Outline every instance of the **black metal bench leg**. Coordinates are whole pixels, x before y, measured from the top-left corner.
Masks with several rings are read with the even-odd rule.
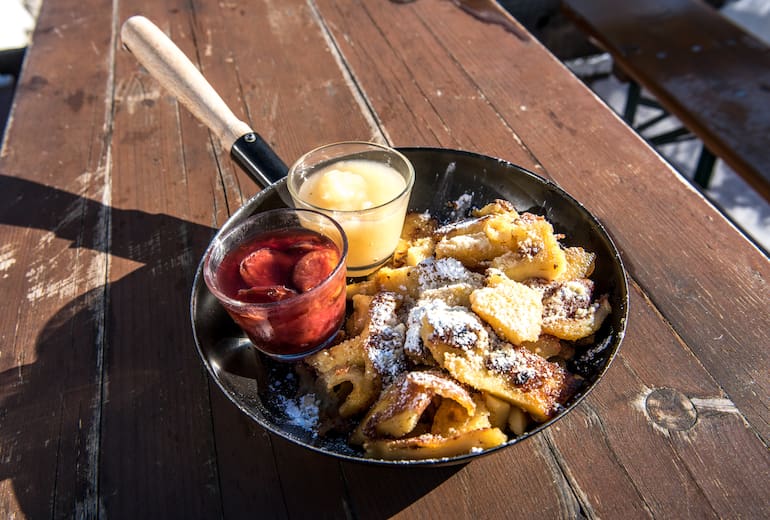
[[[708,189],[709,184],[713,173],[713,169],[717,158],[709,151],[705,145],[703,145],[695,171],[693,181],[703,189]]]
[[[627,95],[623,118],[629,125],[633,127],[636,114],[641,95],[641,87],[634,81],[630,79],[628,88]]]

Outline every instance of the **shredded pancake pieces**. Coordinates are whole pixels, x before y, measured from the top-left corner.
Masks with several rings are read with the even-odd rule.
[[[323,431],[336,430],[348,433],[350,445],[359,446],[371,457],[387,459],[444,458],[495,447],[560,413],[581,388],[581,378],[569,372],[566,362],[596,333],[611,310],[606,296],[595,297],[591,277],[596,255],[579,247],[563,247],[551,224],[544,217],[518,212],[506,201],[499,200],[473,211],[469,218],[440,226],[427,214],[408,215],[401,240],[391,262],[364,280],[347,286],[351,312],[337,344],[307,358],[304,362],[311,370]]]

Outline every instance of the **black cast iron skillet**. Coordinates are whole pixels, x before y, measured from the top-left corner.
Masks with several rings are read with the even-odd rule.
[[[596,269],[592,276],[596,286],[596,294],[607,294],[613,310],[590,346],[580,349],[568,368],[586,379],[582,389],[557,416],[498,447],[482,452],[443,459],[390,461],[367,459],[360,450],[350,447],[342,436],[319,437],[286,414],[286,403],[295,399],[297,392],[297,379],[292,365],[274,361],[256,351],[208,290],[202,277],[202,260],[197,270],[191,297],[191,317],[195,342],[202,361],[212,379],[236,406],[265,429],[313,451],[351,461],[400,466],[440,465],[462,463],[516,444],[548,427],[574,409],[597,384],[607,370],[624,336],[628,311],[627,281],[620,255],[602,225],[577,201],[553,183],[510,162],[465,151],[435,148],[400,148],[415,166],[416,178],[410,202],[410,211],[428,212],[442,221],[452,220],[472,207],[479,207],[497,198],[509,200],[520,212],[527,211],[544,216],[553,224],[556,232],[565,235],[564,246],[580,246],[596,254]],[[224,233],[241,221],[258,212],[285,206],[289,200],[285,184],[286,165],[245,123],[239,122],[189,62],[180,70],[179,55],[186,59],[160,31],[146,19],[135,17],[127,20],[122,33],[124,42],[144,65],[227,144],[237,162],[264,188],[232,215],[218,232]],[[179,92],[180,73],[194,76],[182,90],[200,90],[200,84],[211,90],[203,93]],[[200,108],[201,98],[213,94],[220,103]]]

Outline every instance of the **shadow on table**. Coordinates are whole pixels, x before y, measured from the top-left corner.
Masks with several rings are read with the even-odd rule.
[[[0,373],[0,482],[10,479],[19,506],[26,517],[67,516],[130,516],[140,512],[145,517],[253,516],[257,511],[280,517],[300,511],[319,512],[332,505],[341,517],[352,490],[356,498],[354,511],[383,513],[383,517],[398,512],[454,474],[460,467],[413,471],[373,467],[341,471],[338,460],[310,453],[283,440],[277,442],[242,414],[212,387],[193,347],[189,313],[189,293],[197,263],[216,230],[167,215],[112,208],[81,196],[25,180],[0,174],[0,224],[51,232],[51,239],[70,241],[70,248],[104,252],[116,267],[67,277],[64,273],[87,269],[95,264],[64,266],[58,258],[42,260],[32,251],[26,271],[27,300],[5,307],[8,318],[22,335],[25,329],[34,329],[34,312],[17,313],[16,307],[34,306],[39,298],[79,293],[78,285],[40,287],[41,269],[57,269],[68,284],[104,282],[73,299],[48,320],[35,340],[34,352],[24,346],[32,339],[4,337],[0,355],[15,356],[12,369]],[[317,489],[310,496],[301,491],[302,506],[286,504],[278,485],[291,497],[291,490]],[[0,497],[0,510],[15,510],[13,499]],[[106,283],[107,275],[126,270],[122,278]]]
[[[346,464],[343,469],[350,492],[355,494],[356,500],[352,507],[355,518],[363,518],[375,520],[390,518],[419,500],[464,468],[466,464],[437,467],[387,467],[365,466],[357,464]]]
[[[440,467],[399,467],[372,465],[363,463],[341,462],[333,457],[310,452],[277,436],[272,441],[278,463],[282,465],[296,465],[302,468],[300,472],[285,472],[281,474],[281,486],[288,500],[287,509],[289,518],[356,518],[376,520],[390,518],[419,500],[464,468],[463,464]]]

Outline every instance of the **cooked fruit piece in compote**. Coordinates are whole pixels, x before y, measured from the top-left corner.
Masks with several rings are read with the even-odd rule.
[[[228,312],[258,347],[265,352],[283,356],[299,354],[333,336],[343,321],[345,304],[344,269],[340,269],[339,279],[321,287],[340,263],[340,251],[330,239],[311,229],[298,228],[260,233],[226,254],[218,268],[216,275],[219,287],[226,296],[243,303],[265,305],[244,306],[240,309],[228,308]],[[287,305],[276,305],[286,300]]]

